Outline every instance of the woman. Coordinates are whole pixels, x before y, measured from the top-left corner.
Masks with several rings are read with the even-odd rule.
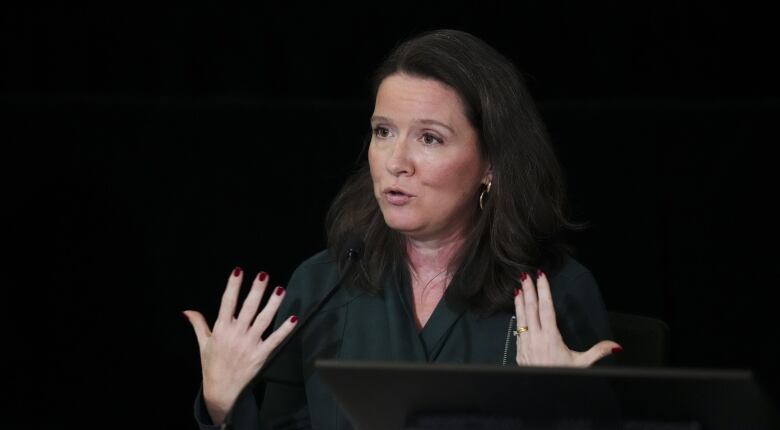
[[[222,422],[231,408],[234,428],[259,428],[291,425],[333,429],[351,427],[312,369],[316,358],[482,363],[586,367],[621,348],[610,337],[605,308],[591,272],[568,256],[562,238],[563,228],[577,228],[566,220],[563,209],[564,193],[560,169],[531,98],[511,63],[487,44],[464,32],[446,30],[422,34],[400,45],[376,71],[368,162],[345,185],[328,212],[328,248],[297,267],[286,289],[278,287],[258,315],[257,311],[269,276],[259,273],[236,318],[234,314],[243,274],[239,268],[230,276],[213,332],[199,312],[185,311],[195,329],[201,353],[204,387],[196,402],[196,416],[203,429]],[[269,368],[263,369],[270,354],[298,324],[298,318],[320,305]],[[357,264],[346,255],[357,236],[363,251]],[[264,392],[244,389],[263,370]],[[264,341],[260,338],[275,314],[277,318],[272,334]]]

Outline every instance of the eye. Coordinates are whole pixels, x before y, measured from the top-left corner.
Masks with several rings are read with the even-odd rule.
[[[423,143],[427,144],[425,145],[430,145],[439,144],[443,143],[441,139],[429,133],[425,133],[422,137]]]
[[[378,126],[374,128],[374,135],[377,137],[381,138],[385,138],[389,137],[390,133],[389,129],[385,127],[381,126]]]

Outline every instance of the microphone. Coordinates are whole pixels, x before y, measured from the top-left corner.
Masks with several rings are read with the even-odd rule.
[[[364,244],[358,235],[353,235],[346,239],[343,254],[346,258],[341,274],[336,284],[332,286],[322,299],[319,300],[300,321],[293,330],[282,342],[279,346],[272,351],[260,371],[247,386],[244,390],[248,389],[253,390],[256,381],[262,379],[266,371],[281,354],[294,337],[298,334],[313,316],[330,300],[352,270],[354,265],[362,258]],[[233,426],[232,419],[234,410],[232,408],[225,417],[220,428],[222,430],[232,430]]]
[[[340,277],[336,284],[332,286],[325,296],[303,317],[293,330],[275,350],[270,354],[258,376],[262,376],[265,372],[281,353],[281,352],[296,334],[301,331],[311,318],[328,302],[343,283],[347,276],[351,271],[354,264],[358,262],[362,256],[363,250],[363,242],[358,236],[352,236],[347,239],[345,243],[346,250],[344,253],[347,258]]]

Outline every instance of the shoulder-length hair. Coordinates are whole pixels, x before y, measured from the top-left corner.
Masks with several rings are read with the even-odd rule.
[[[379,86],[386,77],[399,73],[438,81],[454,89],[460,97],[468,120],[477,133],[479,150],[492,166],[492,185],[480,210],[478,194],[474,195],[475,224],[467,234],[462,247],[452,260],[449,270],[453,277],[445,295],[448,300],[455,300],[484,315],[512,308],[513,294],[520,272],[535,273],[535,269],[554,270],[570,251],[563,239],[564,229],[577,230],[580,226],[570,222],[565,214],[565,193],[562,173],[545,128],[527,88],[514,65],[496,50],[473,35],[456,30],[439,30],[421,34],[398,45],[377,69],[373,78],[373,96],[375,101]],[[392,273],[409,275],[404,237],[386,225],[373,192],[373,185],[367,161],[363,161],[359,169],[349,178],[332,203],[326,218],[328,245],[343,272],[347,265],[346,249],[357,237],[364,243],[358,271],[353,269],[346,279],[350,285],[376,293],[381,289],[382,277]]]

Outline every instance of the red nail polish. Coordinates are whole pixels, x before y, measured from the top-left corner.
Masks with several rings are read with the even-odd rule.
[[[258,276],[259,281],[265,281],[267,277],[268,276],[266,272],[262,271]]]
[[[290,322],[292,323],[296,323],[298,319],[297,316],[293,315],[292,317],[291,315]]]
[[[623,349],[624,348],[617,346],[619,347],[616,347],[612,348],[612,352],[613,354],[621,352]]]
[[[277,296],[281,296],[284,292],[284,288],[280,286],[279,286],[275,289],[275,293]]]
[[[519,292],[519,289],[518,288],[514,288],[514,296],[517,296]]]
[[[237,277],[241,274],[242,270],[240,267],[235,267],[235,269],[233,271],[233,276],[236,277]]]
[[[541,269],[537,269],[536,274],[537,279],[543,276],[544,274],[544,273]]]
[[[521,282],[525,281],[527,279],[528,275],[526,272],[521,272],[519,276]]]

